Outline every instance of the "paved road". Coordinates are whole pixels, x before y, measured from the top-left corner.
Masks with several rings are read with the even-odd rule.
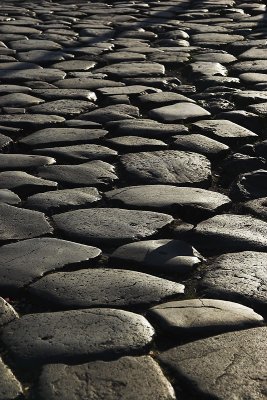
[[[108,3],[80,1],[2,1],[0,8],[0,293],[0,400],[22,399],[45,400],[162,400],[179,399],[267,400],[266,367],[266,332],[267,189],[266,181],[267,137],[267,58],[266,1],[212,0],[112,1]]]

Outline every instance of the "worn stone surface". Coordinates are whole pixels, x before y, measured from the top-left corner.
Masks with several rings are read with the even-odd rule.
[[[157,363],[150,356],[142,356],[140,357],[123,357],[118,360],[109,362],[101,361],[97,361],[86,364],[71,366],[60,364],[55,364],[44,366],[40,378],[36,395],[41,399],[48,399],[55,400],[57,399],[66,400],[69,395],[73,396],[77,396],[82,400],[91,400],[95,398],[104,398],[108,400],[115,400],[121,397],[128,400],[139,398],[147,400],[152,398],[156,400],[170,400],[176,398],[172,386],[165,377]]]
[[[109,243],[124,241],[133,241],[151,236],[159,230],[171,223],[173,219],[170,215],[156,212],[132,210],[125,210],[117,208],[101,208],[97,209],[85,209],[58,214],[52,218],[57,228],[66,235],[88,243],[102,242]]]
[[[0,298],[0,330],[1,330],[3,326],[7,324],[13,320],[19,317],[17,313],[11,305],[1,297]]]
[[[74,266],[83,265],[88,261],[97,257],[101,254],[101,250],[97,248],[54,238],[36,238],[6,245],[1,247],[0,251],[1,267],[0,271],[1,281],[0,286],[3,291],[13,291],[31,283],[34,279],[39,278],[46,273],[58,269],[68,266]]]
[[[169,122],[173,122],[183,120],[194,119],[209,116],[210,114],[208,111],[198,105],[186,102],[182,102],[175,104],[166,106],[151,110],[149,114],[151,117],[160,121]]]
[[[14,400],[18,398],[22,395],[23,391],[22,387],[20,383],[16,378],[12,372],[4,363],[0,357],[0,398],[4,400]]]
[[[265,306],[267,301],[266,290],[266,274],[265,261],[266,253],[247,251],[237,253],[231,253],[222,255],[216,258],[211,264],[206,272],[205,272],[200,284],[201,291],[210,296],[226,299],[233,299],[237,301],[241,301],[246,304],[251,304],[259,308]]]
[[[140,315],[120,310],[100,308],[92,308],[94,309],[47,313],[29,314],[24,316],[5,327],[3,333],[3,341],[8,348],[15,359],[20,363],[45,363],[71,361],[78,361],[89,359],[126,355],[138,352],[142,352],[151,342],[155,331],[145,318]]]
[[[73,272],[59,272],[45,277],[30,286],[30,292],[44,300],[56,305],[64,309],[84,308],[95,307],[132,307],[138,305],[148,305],[153,303],[157,303],[167,298],[183,293],[184,286],[180,284],[139,272],[120,269],[110,269],[101,268],[97,269],[86,269]]]
[[[169,151],[145,152],[125,154],[121,157],[121,161],[129,177],[133,182],[151,184],[174,184],[184,186],[194,186],[207,187],[210,180],[210,163],[206,157],[197,153],[168,150]]]
[[[171,334],[184,334],[208,336],[213,334],[242,329],[263,324],[263,317],[252,310],[252,309],[237,303],[222,300],[208,299],[199,299],[175,301],[161,304],[154,307],[149,310],[149,316],[158,323],[162,330]]]
[[[192,387],[194,393],[225,399],[244,398],[248,397],[263,400],[266,393],[265,384],[266,364],[264,359],[264,355],[266,351],[266,327],[261,327],[237,332],[232,332],[186,344],[169,350],[163,353],[158,357],[160,361],[171,369],[177,378],[183,380]]]

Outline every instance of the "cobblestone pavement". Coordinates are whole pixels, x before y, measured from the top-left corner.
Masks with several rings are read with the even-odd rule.
[[[267,243],[267,52],[266,1],[218,0],[148,0],[98,2],[82,1],[14,1],[1,1],[0,8],[0,279],[0,400],[24,399],[35,400],[187,400],[206,399],[229,400],[267,400],[266,339]]]

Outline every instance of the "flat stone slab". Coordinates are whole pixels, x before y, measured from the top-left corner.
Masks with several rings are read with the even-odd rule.
[[[199,106],[195,104],[187,102],[181,102],[171,105],[165,106],[151,110],[148,114],[153,118],[165,122],[173,122],[183,120],[193,119],[210,116],[210,112]]]
[[[23,395],[23,390],[21,385],[12,372],[4,363],[0,357],[0,399],[3,400],[14,400],[18,398]]]
[[[94,70],[95,73],[102,73],[117,77],[121,77],[125,78],[130,77],[153,76],[162,76],[165,74],[165,70],[164,66],[158,63],[144,62],[134,62],[130,63],[126,62],[123,62],[110,65]]]
[[[116,400],[120,398],[126,399],[159,400],[171,400],[176,398],[173,389],[171,385],[163,374],[157,363],[150,356],[143,356],[139,357],[123,357],[118,360],[109,362],[101,361],[97,361],[85,364],[72,366],[61,364],[44,365],[40,378],[36,394],[40,400],[67,400],[70,396],[74,398],[77,397],[81,400],[91,400],[103,398],[110,400]]]
[[[260,327],[237,332],[232,332],[200,340],[177,347],[162,353],[157,359],[172,370],[176,378],[183,381],[195,389],[194,394],[204,395],[209,396],[223,400],[248,397],[256,399],[263,400],[266,392],[265,384],[266,368],[264,357],[266,353],[266,335],[267,331],[266,327]]]
[[[221,214],[223,215],[218,215],[199,223],[195,229],[196,239],[197,244],[203,248],[219,252],[223,251],[254,250],[265,251],[267,248],[267,223],[258,219],[247,215],[227,214]]]
[[[10,322],[15,319],[19,317],[17,313],[11,305],[1,297],[0,298],[0,332],[2,328],[2,327]],[[1,395],[0,398],[1,400]]]
[[[23,239],[27,239],[40,236],[47,234],[50,234],[54,231],[45,218],[45,214],[35,211],[33,211],[15,207],[11,205],[0,203],[0,221],[1,225],[0,240],[2,241]]]
[[[74,361],[84,361],[98,358],[128,355],[141,352],[150,345],[154,334],[154,329],[143,316],[125,311],[112,309],[95,308],[86,310],[75,310],[60,312],[31,314],[25,315],[16,321],[11,322],[4,330],[2,338],[4,343],[7,347],[15,360],[23,365],[30,363],[32,364]]]
[[[137,264],[139,269],[172,273],[175,275],[182,275],[187,274],[202,261],[202,257],[194,247],[187,243],[179,240],[163,239],[155,240],[140,241],[135,243],[131,243],[121,246],[114,251],[110,257],[116,261],[131,263],[135,265]]]
[[[21,51],[40,50],[60,50],[62,46],[59,44],[51,40],[46,40],[28,39],[26,40],[18,40],[10,42],[9,44],[11,48],[17,50]]]
[[[56,159],[60,159],[80,162],[84,161],[97,160],[104,160],[116,157],[118,155],[117,151],[116,151],[104,146],[93,144],[79,144],[77,145],[68,146],[60,147],[56,147],[37,149],[34,150],[35,153],[49,156],[56,157]],[[0,159],[0,169],[1,167],[1,157]]]
[[[125,86],[125,84],[120,82],[118,82],[111,80],[93,78],[85,77],[79,77],[81,78],[76,78],[62,79],[54,83],[58,88],[73,89],[85,89],[94,90],[105,87],[112,87]]]
[[[126,104],[116,104],[108,106],[99,108],[95,110],[86,113],[80,116],[81,119],[84,119],[97,122],[101,124],[105,124],[111,121],[123,120],[128,119],[133,119],[139,116],[139,109],[134,106]]]
[[[9,137],[5,135],[1,134],[0,135],[0,149],[2,150],[12,144],[12,139]]]
[[[97,89],[97,93],[101,94],[103,96],[125,95],[131,96],[132,95],[139,95],[145,93],[150,93],[159,92],[163,95],[164,94],[160,89],[148,86],[140,85],[132,85],[128,86],[110,87],[109,87]]]
[[[248,73],[243,73],[239,75],[240,80],[244,82],[246,84],[254,84],[263,83],[267,82],[267,74],[254,72],[246,72]]]
[[[213,139],[221,141],[226,144],[229,145],[236,143],[243,142],[249,142],[253,141],[257,139],[257,135],[251,131],[239,125],[227,120],[203,120],[192,124],[192,128],[195,131],[200,133]]]
[[[11,170],[28,170],[35,169],[42,166],[54,164],[57,161],[51,157],[34,155],[20,154],[0,154],[0,171]]]
[[[122,269],[99,268],[95,269],[85,269],[73,272],[60,272],[48,275],[30,286],[30,293],[46,301],[55,305],[61,309],[69,309],[99,307],[129,307],[153,304],[178,295],[184,293],[184,285],[150,275],[139,272]]]
[[[137,119],[133,120],[129,120],[113,121],[108,123],[107,127],[117,133],[115,135],[133,135],[150,138],[168,138],[175,135],[184,133],[185,135],[188,131],[188,128],[181,124],[165,124],[149,119]]]
[[[50,88],[46,89],[33,89],[31,93],[47,101],[51,101],[63,99],[70,99],[85,100],[94,102],[97,98],[95,93],[89,90],[83,89],[66,89]]]
[[[161,210],[167,210],[171,213],[180,209],[182,212],[186,210],[193,212],[195,209],[205,213],[214,213],[228,206],[231,201],[228,197],[219,193],[198,188],[191,188],[179,187],[168,185],[141,185],[139,186],[131,186],[113,190],[105,193],[105,197],[109,200],[123,204],[126,206],[143,207]]]
[[[46,273],[69,266],[84,266],[88,261],[97,257],[101,254],[101,250],[95,247],[82,245],[77,243],[67,241],[54,238],[36,238],[22,241],[2,246],[0,250],[0,256],[1,264],[0,273],[1,281],[0,286],[2,290],[14,292],[14,291],[30,283],[35,279],[41,277]]]
[[[65,79],[66,73],[58,69],[52,69],[47,68],[43,69],[30,69],[25,69],[13,70],[9,69],[3,70],[5,69],[0,69],[0,79],[6,82],[16,82],[35,81],[54,82],[61,79]]]
[[[0,101],[0,107],[27,107],[42,103],[45,101],[41,99],[30,95],[26,93],[11,93],[1,96]]]
[[[63,210],[67,208],[72,208],[84,206],[88,206],[92,205],[98,201],[101,200],[101,196],[96,188],[90,187],[82,187],[82,188],[51,191],[43,193],[38,193],[32,196],[28,197],[25,204],[28,208],[44,212],[58,211]],[[1,195],[1,189],[0,191],[0,197]]]
[[[165,149],[169,146],[166,143],[161,140],[145,138],[137,136],[119,136],[121,137],[116,137],[108,139],[106,139],[106,142],[111,146],[119,149],[125,152],[129,151],[130,153],[134,149],[139,151],[146,150],[158,150]]]
[[[149,310],[149,317],[157,322],[163,332],[167,332],[176,336],[177,334],[202,335],[208,336],[229,331],[243,329],[263,324],[263,317],[255,312],[250,308],[234,302],[204,298],[202,299],[195,299],[179,301],[174,301],[158,305]]]
[[[96,66],[96,62],[95,61],[85,60],[68,60],[64,61],[58,62],[52,65],[52,68],[61,69],[59,70],[68,71],[86,71],[91,69]]]
[[[108,244],[116,243],[126,241],[133,241],[148,237],[154,234],[162,228],[170,224],[174,220],[171,216],[166,214],[147,211],[127,210],[116,208],[99,208],[97,209],[84,209],[58,214],[53,216],[53,220],[57,228],[65,235],[87,243],[104,242]]]
[[[41,192],[48,190],[53,190],[57,188],[57,182],[47,180],[39,178],[22,171],[6,171],[0,173],[0,189],[10,189],[17,193],[21,193],[21,194],[25,195],[26,193]]]
[[[53,114],[65,117],[72,116],[76,116],[82,113],[90,111],[96,108],[96,105],[90,101],[73,99],[61,99],[57,100],[51,101],[37,105],[29,107],[29,112],[35,114],[35,113],[40,114]]]
[[[70,144],[70,145],[82,143],[89,143],[97,140],[105,136],[108,132],[102,129],[94,129],[72,128],[65,127],[63,128],[46,128],[35,132],[19,140],[19,142],[30,147],[36,148],[47,147],[47,146],[52,147],[61,146]]]
[[[140,95],[138,98],[138,102],[147,107],[153,107],[162,105],[166,105],[178,102],[188,102],[195,103],[195,101],[185,96],[178,93],[172,92],[162,92],[158,93],[151,93]]]
[[[230,187],[230,194],[231,198],[237,201],[243,201],[250,200],[267,196],[267,182],[266,184],[267,171],[263,169],[258,170],[242,174],[240,174],[236,180]]]
[[[39,168],[39,176],[48,179],[52,179],[58,182],[72,187],[94,185],[107,185],[118,179],[117,175],[115,174],[115,170],[114,166],[110,164],[100,160],[94,160],[83,164],[73,165],[56,165]],[[1,174],[0,176],[0,182],[1,180]]]
[[[17,195],[13,192],[7,189],[0,189],[0,203],[6,203],[11,205],[15,205],[20,203],[21,201],[18,195]]]
[[[54,125],[59,124],[65,121],[65,117],[54,115],[32,114],[14,114],[8,115],[2,114],[0,117],[0,124],[17,128],[18,126],[21,128],[39,129]]]
[[[266,290],[267,274],[265,265],[266,257],[266,253],[249,251],[246,251],[238,253],[231,253],[222,255],[213,260],[208,269],[204,274],[199,284],[200,290],[206,295],[224,299],[230,299],[236,301],[240,301],[246,304],[252,305],[258,308],[265,307],[267,301]]]
[[[187,135],[177,135],[173,144],[174,148],[178,150],[190,151],[202,154],[211,159],[225,155],[229,150],[228,146],[216,140],[210,138],[203,135],[197,134],[189,134]]]
[[[137,183],[154,184],[174,184],[182,186],[193,186],[208,187],[211,177],[210,163],[206,157],[196,153],[171,150],[167,150],[165,151],[130,153],[122,156],[121,161],[124,168],[130,179]]]

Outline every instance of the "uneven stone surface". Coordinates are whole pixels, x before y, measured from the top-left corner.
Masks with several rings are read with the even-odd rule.
[[[201,340],[168,350],[159,356],[159,360],[170,368],[178,379],[181,379],[191,386],[194,392],[223,399],[243,398],[248,397],[263,400],[266,394],[265,387],[265,382],[266,366],[262,356],[266,351],[266,328],[262,327],[237,332],[233,332]]]
[[[21,396],[23,392],[22,387],[20,383],[13,374],[11,370],[5,365],[1,358],[0,359],[0,398],[4,400],[14,400]]]
[[[92,400],[96,398],[104,398],[108,400],[115,400],[119,398],[130,400],[137,398],[148,400],[152,398],[156,400],[170,400],[176,398],[172,386],[165,377],[157,363],[150,356],[143,356],[139,357],[123,357],[118,360],[109,362],[101,361],[97,361],[86,364],[71,366],[60,364],[53,364],[44,366],[40,378],[36,395],[41,399],[49,399],[53,400],[60,399],[64,400],[71,396],[77,396],[82,400]]]
[[[5,333],[13,324],[17,343],[11,346],[6,338],[0,344],[0,356],[21,383],[9,396],[17,400],[61,398],[125,399],[138,400],[143,398],[192,400],[209,397],[224,400],[260,400],[267,395],[262,388],[265,379],[261,369],[265,354],[261,351],[257,363],[246,358],[242,367],[235,367],[243,353],[231,351],[231,336],[228,341],[226,361],[216,353],[205,353],[209,364],[202,369],[201,355],[196,350],[189,362],[212,388],[209,396],[197,379],[188,383],[164,365],[146,361],[176,346],[182,350],[186,342],[198,346],[196,340],[228,330],[238,331],[247,327],[244,314],[253,320],[253,307],[266,320],[266,279],[264,258],[267,244],[266,175],[267,146],[266,125],[267,106],[266,0],[247,2],[239,0],[183,0],[87,2],[81,1],[8,0],[0,4],[0,228],[0,293],[14,321],[3,322]],[[178,304],[180,312],[191,325],[172,334],[160,321],[148,316],[155,327],[155,339],[152,343],[152,331],[135,347],[140,335],[131,323],[125,325],[118,308],[131,310],[142,326],[149,307],[162,306],[171,299]],[[131,363],[125,362],[124,371],[119,358],[128,354],[138,357]],[[45,367],[48,375],[42,381],[40,363],[54,365]],[[4,373],[4,379],[13,389],[14,377]],[[213,306],[219,299],[229,303],[217,307]],[[60,308],[76,308],[69,312],[57,313]],[[7,400],[9,395],[2,394],[0,381],[0,400]],[[226,266],[215,267],[223,256]],[[117,317],[106,316],[114,307]],[[88,306],[91,324],[87,323]],[[25,331],[24,322],[30,320]]]
[[[100,208],[98,209],[85,209],[58,214],[53,216],[53,220],[57,228],[67,236],[71,236],[79,240],[89,243],[101,242],[110,243],[121,241],[132,241],[151,236],[159,230],[172,222],[173,218],[169,215],[161,213],[135,210],[125,210],[117,208]]]
[[[231,253],[222,255],[215,259],[204,274],[203,278],[200,283],[201,291],[206,294],[225,299],[232,299],[254,305],[258,307],[263,307],[266,303],[267,299],[266,292],[266,274],[265,261],[266,253],[247,251],[237,253]]]
[[[88,261],[97,257],[101,254],[101,250],[97,248],[54,238],[39,238],[35,239],[31,239],[20,242],[9,244],[1,247],[0,252],[1,266],[0,271],[1,281],[0,286],[2,291],[13,291],[31,283],[34,279],[39,278],[46,273],[52,271],[68,266],[74,266],[83,265]]]
[[[2,327],[18,317],[18,315],[12,306],[1,297],[0,298],[0,329],[1,331]]]
[[[24,364],[33,363],[50,363],[56,361],[62,362],[67,361],[78,361],[87,359],[126,355],[143,351],[150,344],[154,334],[154,330],[145,318],[137,314],[110,308],[92,308],[94,309],[83,310],[33,314],[26,315],[17,320],[12,322],[4,328],[3,335],[3,341],[17,361]]]
[[[170,150],[168,151],[146,152],[127,154],[122,156],[121,161],[130,179],[136,183],[155,184],[174,184],[182,186],[194,186],[207,187],[210,180],[210,164],[208,160],[205,156],[195,153]]]
[[[165,299],[183,293],[183,285],[149,275],[138,272],[119,269],[101,269],[93,269],[81,270],[74,272],[59,272],[45,277],[39,281],[31,285],[30,292],[37,296],[62,308],[67,308],[71,309],[78,308],[101,307],[131,307],[135,305],[148,305]]]
[[[179,334],[185,334],[207,336],[211,334],[219,333],[261,325],[263,321],[263,317],[247,307],[239,304],[227,301],[210,299],[194,299],[190,300],[175,301],[161,304],[150,309],[149,314],[153,320],[155,320],[162,330],[174,335]]]

